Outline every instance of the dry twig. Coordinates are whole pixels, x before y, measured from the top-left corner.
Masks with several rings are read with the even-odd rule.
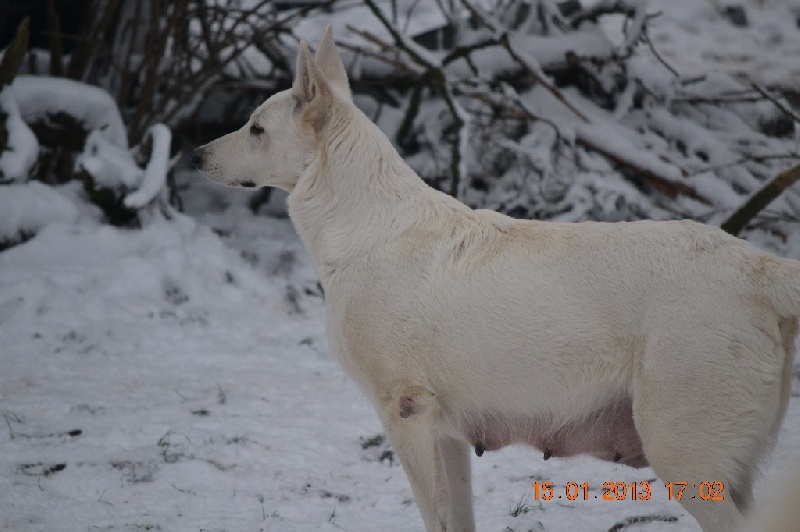
[[[733,213],[721,226],[722,229],[733,235],[738,235],[741,230],[766,207],[784,191],[795,183],[800,179],[800,165],[797,165],[779,174],[751,197],[748,201]]]

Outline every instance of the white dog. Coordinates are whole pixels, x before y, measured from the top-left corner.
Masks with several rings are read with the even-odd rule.
[[[428,531],[474,530],[469,457],[521,441],[536,446],[548,458],[585,453],[637,467],[651,465],[664,482],[724,482],[723,501],[684,498],[682,503],[706,530],[728,531],[745,525],[742,512],[752,500],[752,486],[758,463],[774,442],[788,404],[800,304],[800,263],[771,256],[715,228],[688,221],[564,224],[515,220],[493,212],[472,209],[429,187],[405,164],[387,138],[352,102],[347,77],[328,27],[314,58],[302,42],[293,89],[276,94],[259,107],[244,127],[196,150],[195,163],[212,180],[232,186],[275,186],[288,191],[289,214],[314,263],[326,294],[327,330],[331,349],[373,402],[412,485],[416,500]]]

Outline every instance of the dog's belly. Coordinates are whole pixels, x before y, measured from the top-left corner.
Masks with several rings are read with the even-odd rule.
[[[648,466],[639,436],[634,427],[631,399],[626,397],[612,402],[580,419],[561,424],[555,424],[540,418],[519,418],[487,414],[473,416],[461,424],[462,433],[475,448],[478,456],[485,450],[497,450],[509,444],[524,443],[534,446],[543,452],[546,460],[552,456],[563,457],[585,454],[639,468]]]

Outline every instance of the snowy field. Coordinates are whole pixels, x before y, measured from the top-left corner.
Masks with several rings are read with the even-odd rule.
[[[422,524],[404,473],[381,438],[378,417],[328,353],[323,334],[323,301],[309,262],[287,219],[249,214],[245,197],[205,183],[195,173],[182,176],[200,182],[188,199],[192,216],[153,222],[143,230],[120,230],[100,224],[88,206],[75,223],[53,223],[30,241],[0,253],[0,407],[4,420],[0,432],[0,530],[207,530],[211,531],[308,530],[421,530]],[[624,529],[678,531],[699,529],[677,502],[671,502],[650,469],[636,470],[587,458],[545,460],[530,448],[509,448],[473,459],[478,529],[490,531],[612,531],[638,517],[645,521]],[[800,400],[794,397],[766,478],[800,457]],[[595,501],[604,481],[638,482],[654,481],[651,501]],[[551,480],[563,494],[566,482],[588,482],[590,501],[535,501],[532,481]]]

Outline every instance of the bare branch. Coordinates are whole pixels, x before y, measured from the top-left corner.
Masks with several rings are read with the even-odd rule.
[[[751,197],[748,201],[733,213],[721,226],[723,230],[733,235],[738,235],[742,229],[766,207],[784,191],[800,179],[800,165],[797,165],[779,174]]]
[[[420,72],[407,65],[407,64],[395,59],[390,58],[363,47],[351,45],[347,43],[337,42],[338,47],[351,51],[351,52],[373,58],[377,60],[392,66],[405,73],[417,76],[422,74]]]
[[[642,31],[642,38],[647,45],[654,57],[671,73],[677,78],[681,78],[680,74],[678,73],[676,69],[669,64],[661,55],[656,49],[645,27]]]
[[[430,69],[438,67],[431,61],[423,56],[426,55],[416,46],[411,44],[393,25],[383,14],[380,9],[373,0],[364,0],[365,4],[392,36],[396,45],[408,54],[415,62],[424,67]]]
[[[483,13],[468,0],[461,0],[463,4],[480,23],[494,33],[494,38],[502,44],[509,54],[513,58],[525,69],[531,77],[539,83],[578,118],[585,123],[590,123],[590,119],[570,102],[566,98],[549,80],[542,70],[540,65],[531,57],[527,54],[520,52],[512,45],[508,31],[503,28],[489,16]]]

